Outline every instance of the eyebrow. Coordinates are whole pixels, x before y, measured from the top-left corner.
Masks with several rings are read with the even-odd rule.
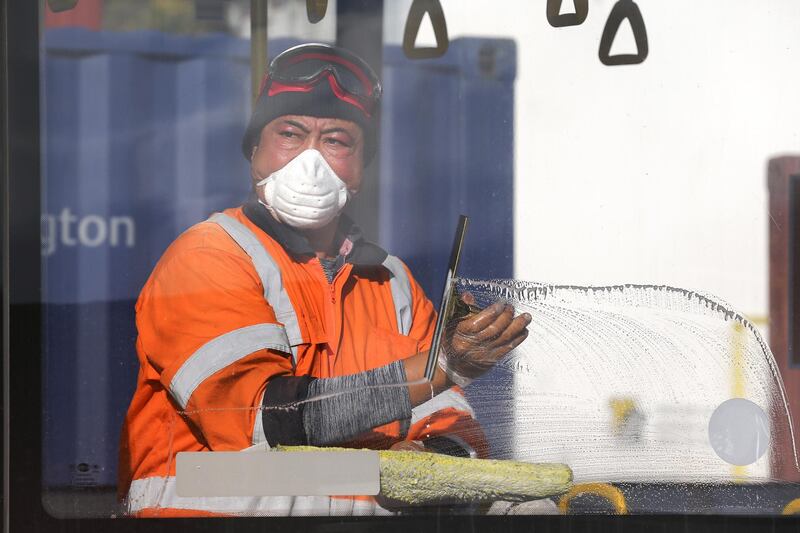
[[[338,132],[344,133],[351,137],[353,137],[353,136],[352,132],[342,127],[333,127],[322,130],[321,134],[339,133]]]
[[[310,133],[310,130],[302,124],[296,121],[288,119],[289,120],[283,120],[284,124],[290,125],[296,127],[300,129],[305,133]]]
[[[352,138],[355,138],[354,134],[346,128],[342,127],[335,126],[333,127],[327,128],[321,131],[321,134],[340,133],[340,132],[345,134]],[[302,130],[306,134],[310,133],[310,129],[301,123],[291,119],[286,119],[282,122],[287,125],[290,125]]]

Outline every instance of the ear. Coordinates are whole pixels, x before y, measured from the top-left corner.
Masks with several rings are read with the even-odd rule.
[[[258,145],[254,145],[256,146],[253,146],[251,151],[250,162],[252,163],[253,160],[255,155],[258,150]]]

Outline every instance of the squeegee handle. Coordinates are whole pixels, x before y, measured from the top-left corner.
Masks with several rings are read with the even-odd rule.
[[[425,370],[425,377],[428,381],[432,381],[436,370],[438,355],[444,330],[445,323],[449,317],[450,311],[452,307],[451,302],[454,297],[453,284],[456,276],[465,235],[468,224],[468,217],[464,215],[460,215],[448,266],[448,268],[443,290],[443,294],[429,352]]]

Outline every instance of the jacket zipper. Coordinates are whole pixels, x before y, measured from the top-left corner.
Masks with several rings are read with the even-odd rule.
[[[341,270],[337,272],[332,281],[329,282],[326,275],[319,258],[316,258],[319,268],[318,272],[321,280],[328,286],[328,301],[326,305],[327,310],[326,315],[326,328],[328,335],[328,352],[326,356],[327,367],[329,376],[334,375],[334,365],[341,343],[341,338],[339,322],[340,322],[337,305],[336,288],[336,280]]]
[[[335,361],[338,357],[339,352],[341,348],[343,324],[343,318],[341,310],[342,302],[340,291],[337,290],[337,286],[343,286],[346,281],[346,277],[339,283],[339,279],[344,276],[343,270],[350,268],[348,264],[344,264],[339,271],[335,274],[330,286],[330,295],[331,307],[333,314],[333,321],[335,337],[335,348],[333,360]]]

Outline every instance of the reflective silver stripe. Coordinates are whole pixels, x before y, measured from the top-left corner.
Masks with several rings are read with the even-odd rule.
[[[335,498],[315,496],[291,497],[287,496],[253,497],[182,497],[177,495],[175,477],[152,477],[134,480],[131,484],[126,501],[126,508],[128,515],[147,509],[170,509],[193,510],[241,516],[313,516],[390,515],[393,514],[372,500],[354,500],[350,498]]]
[[[392,274],[390,285],[396,313],[398,332],[403,335],[408,335],[410,331],[412,323],[412,291],[410,281],[407,273],[402,262],[395,256],[390,255],[383,261],[383,266],[387,268]]]
[[[296,312],[287,293],[284,288],[280,269],[254,233],[242,223],[223,213],[216,213],[208,219],[223,228],[231,237],[250,257],[261,281],[264,289],[264,297],[275,312],[277,320],[285,326],[290,345],[295,346],[304,342],[301,333]]]
[[[261,409],[263,402],[264,393],[262,393],[257,404],[258,408],[255,412],[255,418],[252,439],[251,441],[253,445],[265,444],[268,450],[269,446],[266,440],[265,432],[263,426],[263,412]]]
[[[185,409],[194,390],[205,380],[220,370],[246,356],[258,350],[268,348],[290,353],[289,341],[286,332],[283,327],[277,324],[258,324],[235,330],[217,337],[204,344],[183,363],[170,382],[170,392],[182,409]]]
[[[475,413],[464,396],[460,393],[453,389],[449,389],[412,409],[411,425],[420,421],[436,412],[446,408],[454,408],[460,411],[466,412],[473,418],[475,418]]]
[[[231,237],[251,258],[264,288],[264,297],[276,313],[276,318],[285,326],[291,347],[303,343],[297,315],[283,286],[280,269],[253,232],[242,223],[223,213],[215,213],[208,220],[221,226]],[[392,273],[390,285],[395,307],[398,330],[401,335],[409,335],[412,323],[412,292],[409,278],[403,264],[397,257],[389,255],[382,264]],[[296,364],[296,350],[292,351]]]

